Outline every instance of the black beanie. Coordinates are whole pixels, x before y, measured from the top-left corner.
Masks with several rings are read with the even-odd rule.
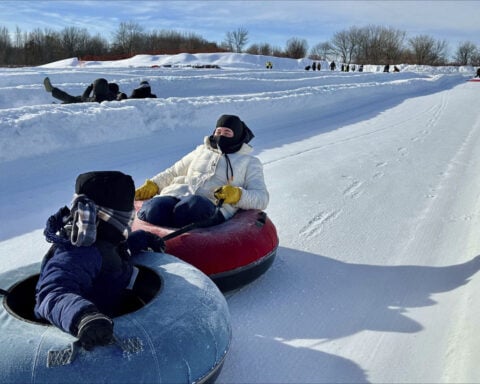
[[[134,201],[135,189],[134,182],[131,176],[122,173],[118,171],[94,171],[81,174],[77,177],[75,188],[75,194],[84,194],[89,198],[94,201],[96,205],[122,211],[130,211],[134,209]]]

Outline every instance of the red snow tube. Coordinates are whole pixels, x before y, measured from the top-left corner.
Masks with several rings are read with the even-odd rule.
[[[274,260],[279,242],[275,227],[264,211],[256,210],[239,210],[231,219],[221,224],[205,228],[197,228],[166,241],[167,248],[166,252],[179,258],[194,266],[210,277],[223,292],[238,288],[254,280],[261,275],[270,267]],[[159,227],[141,220],[136,217],[133,226],[133,230],[143,229],[163,237],[176,230],[175,228]],[[139,210],[143,203],[142,201],[135,201],[135,210]]]

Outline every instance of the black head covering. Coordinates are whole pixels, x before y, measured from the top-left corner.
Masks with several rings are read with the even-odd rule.
[[[118,84],[114,83],[108,83],[109,90],[115,94],[117,94],[119,92],[119,88]]]
[[[109,91],[109,87],[108,82],[107,80],[103,78],[98,78],[100,79],[96,79],[93,83],[93,91],[95,95],[100,96],[104,96],[108,95]]]
[[[224,153],[233,153],[238,151],[244,143],[250,142],[255,136],[245,123],[236,115],[221,115],[217,121],[216,128],[221,127],[230,128],[235,135],[231,138],[223,136],[214,136],[215,132],[210,137],[210,142],[215,148],[219,148]]]
[[[94,171],[81,174],[77,177],[75,188],[76,194],[84,194],[90,199],[94,201],[96,205],[122,211],[129,211],[134,209],[134,201],[135,189],[134,182],[131,176],[122,173],[118,171]]]

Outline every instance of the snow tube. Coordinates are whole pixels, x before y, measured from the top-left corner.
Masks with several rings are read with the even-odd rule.
[[[0,311],[0,383],[138,383],[202,383],[213,382],[219,374],[230,346],[231,336],[230,316],[225,298],[212,281],[196,268],[170,255],[155,253],[143,253],[134,260],[140,270],[138,278],[141,283],[125,306],[124,313],[114,318],[116,343],[88,351],[76,346],[75,338],[54,326],[37,321],[33,318],[34,292],[41,263],[25,266],[0,274],[0,280],[4,295]]]
[[[240,210],[229,220],[221,224],[205,228],[197,228],[166,241],[167,252],[185,261],[199,269],[211,278],[220,289],[224,292],[236,289],[254,280],[268,270],[274,260],[279,241],[275,227],[264,211],[256,210]],[[156,226],[141,220],[136,217],[133,226],[134,230],[142,229],[156,234],[163,237],[175,231],[176,229]],[[143,203],[142,201],[135,201],[135,207],[138,212]]]
[[[475,78],[471,79],[467,80],[467,81],[472,82],[480,82],[480,78]]]

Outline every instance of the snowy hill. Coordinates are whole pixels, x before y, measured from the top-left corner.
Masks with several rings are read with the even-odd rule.
[[[138,184],[173,163],[212,132],[217,117],[224,113],[239,114],[254,132],[254,154],[262,160],[271,199],[267,212],[277,227],[281,244],[273,267],[257,281],[227,297],[233,321],[233,345],[218,381],[223,383],[418,382],[478,382],[479,319],[480,219],[480,178],[477,173],[480,166],[480,84],[465,81],[474,75],[473,67],[433,68],[400,65],[400,73],[383,73],[379,67],[365,67],[365,73],[330,71],[304,71],[311,61],[224,53],[220,54],[161,56],[139,56],[116,62],[80,62],[73,58],[39,67],[0,70],[0,209],[3,219],[0,224],[1,272],[41,259],[48,246],[41,235],[46,218],[61,206],[70,204],[76,175],[85,171],[115,169],[131,174]],[[98,76],[117,83],[127,95],[143,80],[148,80],[158,99],[60,105],[43,89],[43,77],[49,76],[53,84],[76,96]],[[209,64],[220,68],[196,69],[191,66]],[[267,60],[273,61],[273,70],[263,68]]]

